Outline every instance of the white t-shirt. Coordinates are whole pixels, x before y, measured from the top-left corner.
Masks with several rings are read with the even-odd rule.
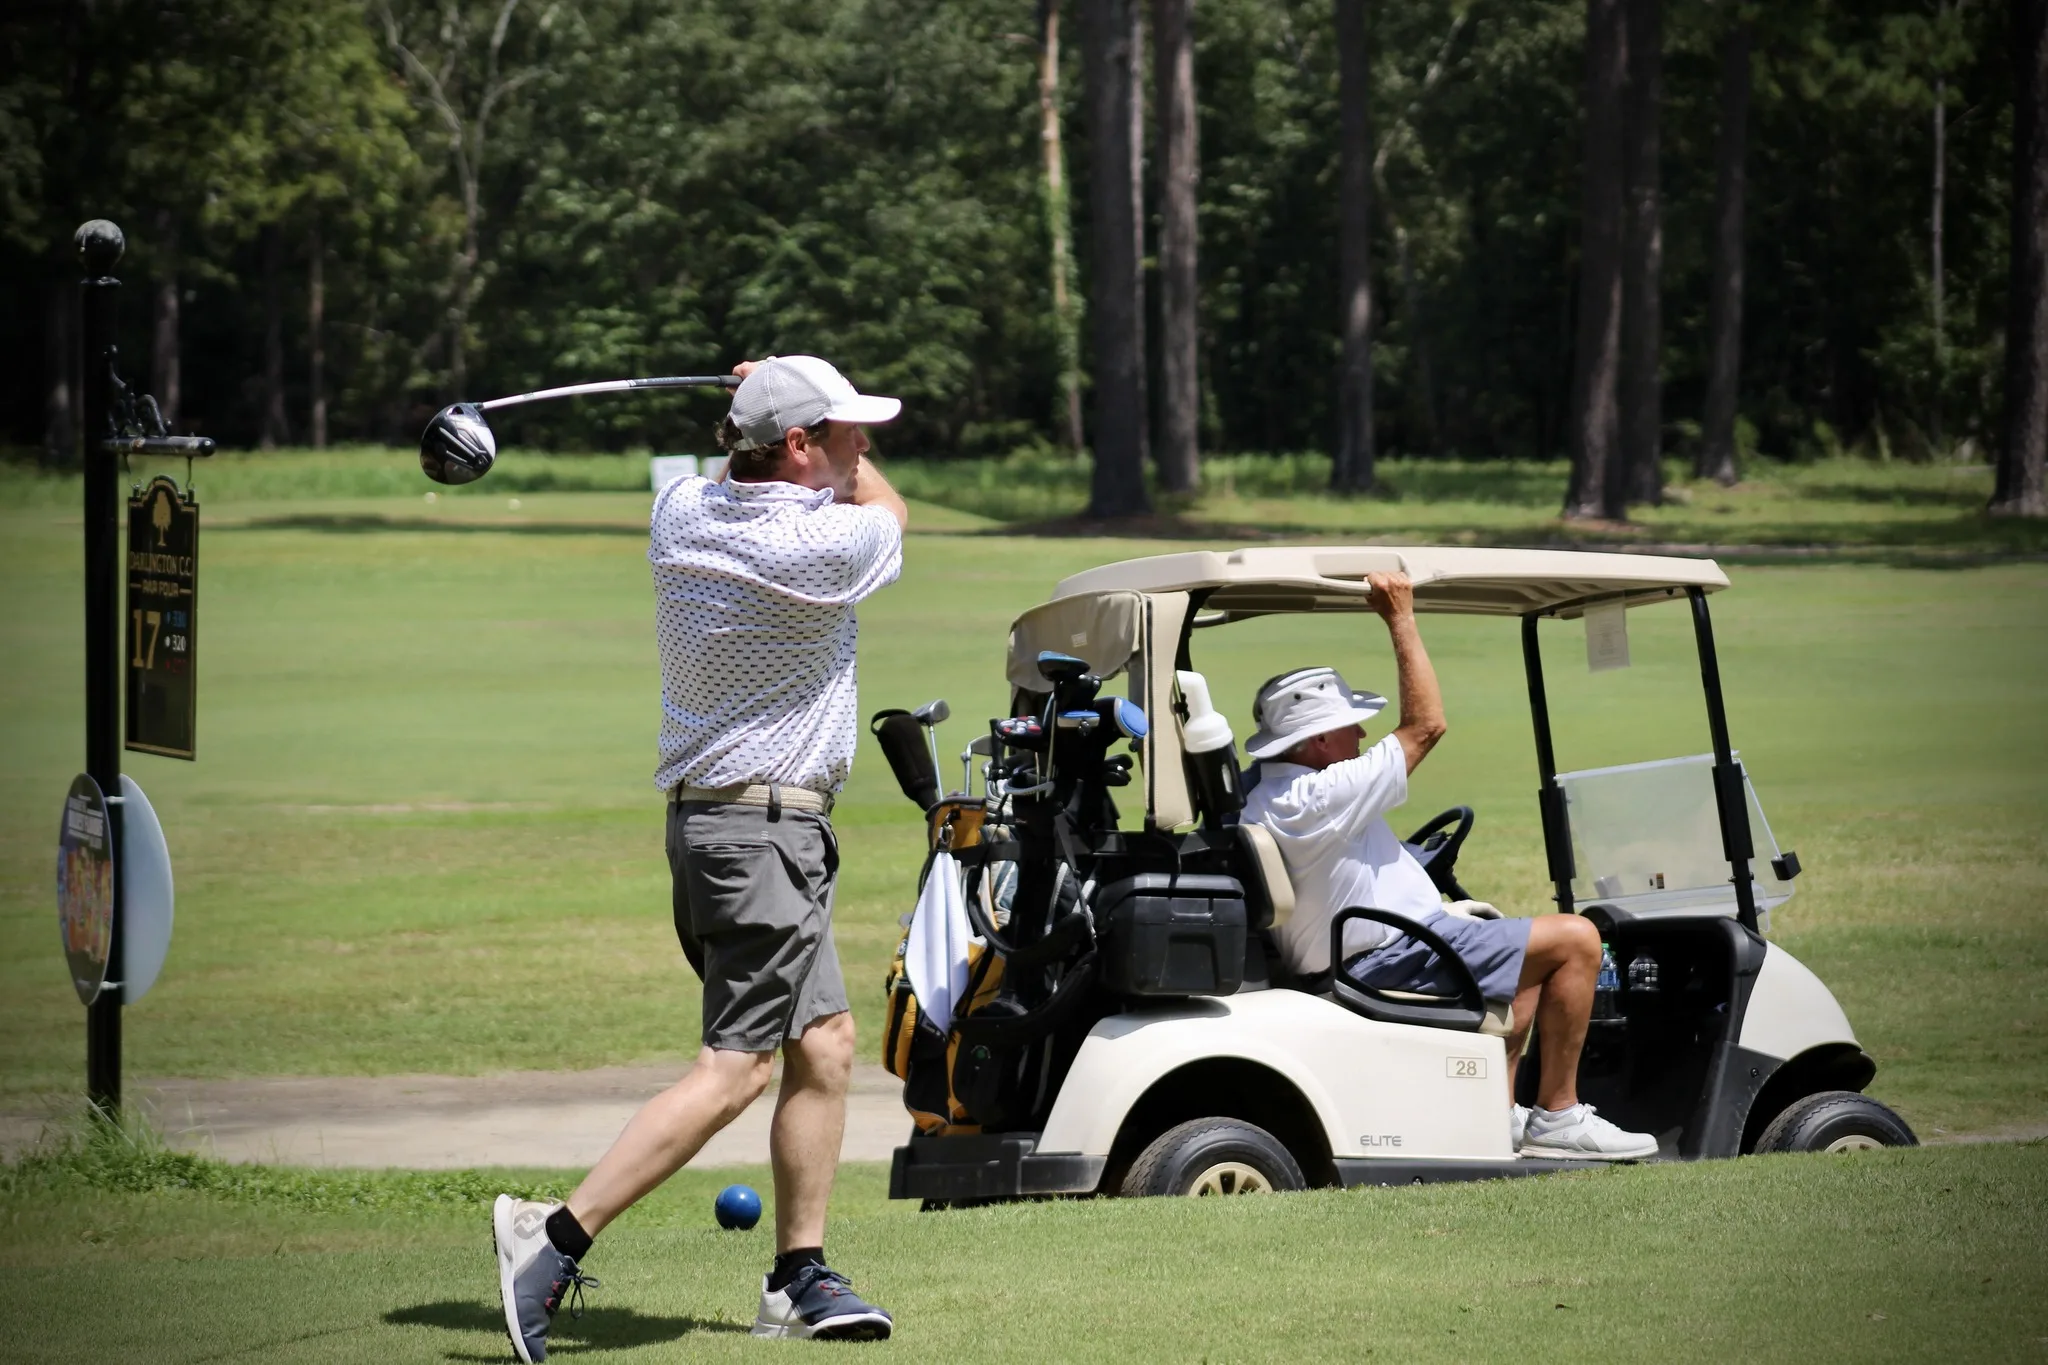
[[[1275,936],[1288,969],[1298,974],[1318,974],[1330,968],[1330,923],[1339,910],[1355,906],[1380,908],[1421,920],[1441,909],[1444,901],[1424,868],[1394,833],[1384,815],[1407,801],[1407,764],[1400,738],[1390,734],[1359,755],[1321,770],[1270,760],[1259,765],[1260,783],[1249,791],[1243,818],[1259,821],[1273,834],[1295,891],[1295,912]],[[1394,929],[1372,921],[1353,921],[1345,927],[1344,957],[1375,948],[1397,935]]]
[[[653,508],[649,554],[655,588],[663,706],[656,785],[665,790],[682,783],[709,788],[768,781],[835,794],[849,774],[857,735],[855,604],[899,577],[903,534],[893,515],[883,508],[837,503],[831,490],[813,490],[785,482],[720,482],[686,476],[664,486]]]

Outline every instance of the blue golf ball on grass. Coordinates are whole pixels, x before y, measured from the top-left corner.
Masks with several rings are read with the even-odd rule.
[[[717,1195],[714,1206],[715,1217],[721,1228],[732,1230],[745,1230],[753,1228],[758,1222],[762,1213],[762,1198],[753,1188],[736,1183],[725,1188]]]

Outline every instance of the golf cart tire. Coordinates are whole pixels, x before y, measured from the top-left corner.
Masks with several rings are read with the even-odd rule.
[[[1306,1181],[1295,1158],[1279,1140],[1263,1129],[1237,1119],[1202,1118],[1181,1123],[1156,1138],[1136,1157],[1122,1183],[1121,1193],[1127,1197],[1292,1191],[1306,1189]]]
[[[1915,1134],[1901,1117],[1880,1102],[1853,1091],[1827,1091],[1807,1096],[1786,1108],[1764,1129],[1757,1142],[1755,1152],[1840,1152],[1872,1147],[1907,1147],[1919,1145]]]

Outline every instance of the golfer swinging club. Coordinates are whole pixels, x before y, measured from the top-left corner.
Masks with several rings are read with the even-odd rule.
[[[891,1334],[891,1315],[861,1299],[823,1257],[824,1223],[841,1144],[855,1036],[830,922],[839,851],[828,816],[851,765],[856,735],[856,604],[899,576],[907,507],[867,457],[864,424],[894,419],[900,400],[862,395],[831,365],[812,356],[746,362],[718,443],[731,457],[724,481],[686,476],[664,487],[653,509],[649,554],[656,591],[663,706],[657,785],[668,793],[667,838],[677,936],[703,982],[702,1051],[684,1079],[645,1104],[564,1205],[497,1198],[493,1230],[508,1332],[520,1361],[543,1361],[550,1321],[566,1295],[580,1312],[584,1259],[601,1230],[691,1158],[766,1089],[778,1048],[786,1064],[771,1129],[777,1248],[752,1331],[757,1336],[877,1339]]]

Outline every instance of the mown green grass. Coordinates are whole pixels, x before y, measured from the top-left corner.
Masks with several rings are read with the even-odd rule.
[[[2048,1345],[2048,1267],[2040,1232],[2048,1212],[2048,1144],[2041,1143],[1644,1167],[1477,1185],[1327,1192],[1233,1200],[1066,1201],[930,1214],[886,1201],[880,1167],[842,1170],[829,1238],[832,1260],[898,1316],[899,1332],[878,1354],[987,1361],[1637,1359],[2037,1360]],[[1,1265],[24,1308],[7,1337],[11,1361],[462,1361],[506,1359],[483,1198],[495,1189],[559,1189],[559,1174],[520,1172],[419,1177],[277,1172],[265,1195],[120,1176],[119,1162],[58,1162],[0,1171]],[[552,1341],[557,1357],[648,1361],[749,1358],[767,1348],[742,1336],[772,1244],[768,1230],[719,1232],[708,1211],[717,1184],[762,1172],[684,1172],[604,1235],[584,1265],[604,1280],[581,1321],[560,1317]],[[363,1200],[354,1206],[330,1198],[349,1181]],[[294,1199],[294,1178],[323,1196]],[[474,1187],[475,1203],[444,1197]]]
[[[1979,464],[1882,462],[1845,456],[1804,462],[1754,461],[1733,490],[1692,479],[1686,464],[1668,460],[1666,505],[1635,510],[1628,525],[1565,523],[1558,518],[1568,475],[1566,462],[1393,457],[1379,461],[1379,486],[1368,496],[1330,494],[1327,455],[1205,455],[1197,494],[1153,496],[1160,514],[1145,523],[1146,533],[1171,537],[1279,536],[1468,544],[1671,544],[1756,547],[1785,553],[1828,547],[1881,558],[2048,551],[2048,524],[1986,518],[1992,471]],[[324,451],[224,452],[196,466],[194,476],[203,499],[228,502],[406,498],[474,516],[515,496],[546,492],[637,493],[649,483],[646,454],[570,454],[508,449],[487,480],[458,489],[427,489],[411,450],[353,445]],[[888,469],[907,495],[953,513],[953,528],[1026,524],[1072,533],[1087,504],[1090,467],[1086,459],[1036,448],[995,460],[894,459]],[[14,460],[0,463],[0,505],[71,507],[78,501],[78,480]],[[179,461],[137,461],[138,472],[183,472]]]
[[[698,992],[672,937],[653,764],[657,677],[643,539],[646,494],[540,494],[427,504],[421,499],[209,503],[202,551],[200,760],[193,765],[133,754],[128,765],[158,805],[176,859],[180,914],[171,959],[154,994],[127,1014],[127,1068],[132,1077],[479,1071],[683,1059],[695,1049]],[[2048,1113],[2047,719],[2037,701],[2048,658],[2047,565],[2009,563],[1938,571],[1859,566],[1741,567],[1716,607],[1735,734],[1777,831],[1809,869],[1775,936],[1829,981],[1882,1069],[1874,1089],[1927,1133],[2040,1123]],[[55,812],[81,757],[79,544],[75,513],[49,506],[0,512],[0,750],[7,755],[0,804],[0,1092],[15,1109],[78,1090],[83,1018],[62,971],[50,912]],[[1067,572],[1163,547],[1146,542],[956,533],[962,515],[918,507],[903,581],[863,607],[862,708],[951,698],[950,748],[1002,704],[1001,658],[1007,622]],[[1545,903],[1526,708],[1514,627],[1501,622],[1432,617],[1425,628],[1445,683],[1453,733],[1418,774],[1409,822],[1461,801],[1482,814],[1461,870],[1474,891],[1526,913]],[[1632,613],[1636,667],[1588,678],[1575,626],[1546,633],[1562,764],[1575,768],[1707,748],[1684,614]],[[844,847],[838,936],[867,1054],[876,1039],[881,979],[921,852],[917,821],[866,740],[837,820]],[[1381,628],[1367,619],[1275,618],[1200,636],[1196,655],[1243,735],[1251,688],[1276,669],[1327,658],[1363,684],[1392,688]]]

